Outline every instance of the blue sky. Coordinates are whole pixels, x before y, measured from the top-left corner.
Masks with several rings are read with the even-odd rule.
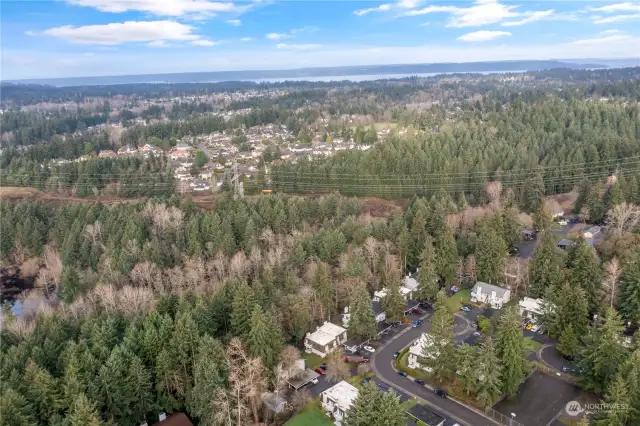
[[[640,1],[540,1],[462,0],[349,1],[259,0],[239,2],[204,0],[2,0],[2,79],[8,79],[254,69],[283,69],[318,66],[481,61],[519,59],[584,58],[634,58],[640,56]]]

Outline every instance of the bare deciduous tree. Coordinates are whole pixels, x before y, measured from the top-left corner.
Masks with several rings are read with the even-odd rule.
[[[267,389],[267,380],[265,376],[264,366],[259,358],[252,358],[246,352],[241,342],[238,338],[233,338],[230,342],[227,348],[226,357],[229,373],[230,394],[237,398],[236,407],[238,407],[239,417],[238,421],[247,421],[247,415],[242,416],[242,407],[249,407],[252,414],[254,423],[259,421],[259,409],[262,404],[261,396]]]
[[[625,202],[614,206],[607,213],[606,219],[609,231],[614,235],[619,235],[634,228],[637,225],[640,218],[640,210],[637,206]]]
[[[342,350],[337,349],[332,352],[326,357],[327,371],[326,377],[329,381],[334,382],[338,382],[344,380],[350,376],[349,365],[343,361],[344,355]]]
[[[357,373],[358,375],[363,377],[369,373],[371,371],[371,367],[369,363],[362,363],[358,365],[357,369]]]
[[[603,285],[605,292],[605,303],[608,303],[612,308],[618,306],[618,288],[617,284],[622,272],[618,259],[614,257],[610,261],[606,263],[604,268],[605,274]]]
[[[299,412],[303,410],[306,405],[310,403],[313,399],[308,389],[301,389],[295,392],[294,392],[291,398],[291,404],[295,412]]]
[[[490,204],[493,208],[495,208],[499,210],[500,206],[500,202],[502,190],[502,185],[500,181],[495,181],[487,184],[485,188],[486,193]]]
[[[90,239],[93,245],[95,245],[101,241],[102,237],[102,226],[101,222],[97,221],[93,224],[86,225],[85,229],[85,233],[86,237]]]

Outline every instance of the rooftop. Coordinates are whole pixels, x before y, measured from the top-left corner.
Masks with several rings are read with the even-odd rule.
[[[403,286],[408,289],[412,291],[415,291],[418,287],[418,281],[410,276],[406,276],[404,279]]]
[[[335,340],[339,336],[347,331],[345,328],[339,326],[329,322],[325,321],[323,325],[317,328],[317,330],[307,336],[308,339],[320,345],[325,345]]]
[[[347,411],[356,399],[358,395],[358,389],[354,386],[345,381],[342,381],[321,393],[327,398],[335,402],[342,410]]]
[[[519,306],[524,309],[531,312],[542,312],[543,302],[541,299],[535,299],[527,297],[523,297],[525,298],[523,300],[519,302]]]
[[[569,239],[563,239],[556,243],[557,248],[558,247],[568,247],[574,243],[574,241]]]
[[[407,414],[415,419],[420,421],[424,423],[428,426],[435,426],[439,425],[443,423],[445,419],[444,418],[429,410],[425,407],[421,405],[416,404],[407,411]]]
[[[320,375],[313,370],[308,368],[293,376],[287,379],[287,383],[296,390],[300,388],[319,376]]]
[[[508,290],[509,290],[498,286],[478,281],[474,286],[472,290],[472,294],[478,292],[477,289],[480,288],[481,292],[485,294],[490,294],[495,291],[497,297],[503,297]]]

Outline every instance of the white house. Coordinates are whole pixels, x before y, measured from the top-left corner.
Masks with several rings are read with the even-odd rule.
[[[420,337],[413,342],[409,350],[407,361],[407,366],[412,369],[422,369],[430,373],[431,368],[420,363],[420,359],[425,359],[425,357],[432,359],[439,357],[439,353],[435,347],[433,337],[427,333],[423,333]]]
[[[473,288],[471,294],[471,301],[475,303],[480,303],[489,304],[494,309],[499,309],[510,300],[510,290],[497,286],[478,281]]]
[[[525,297],[519,304],[520,312],[523,318],[527,318],[531,320],[535,324],[538,317],[543,314],[543,309],[544,301],[541,299],[536,299]]]
[[[417,280],[409,275],[408,275],[404,278],[403,283],[403,288],[407,288],[410,292],[414,292],[418,290],[419,284]]]
[[[375,317],[376,323],[384,322],[386,318],[386,314],[383,309],[381,303],[379,299],[378,300],[374,299],[372,302],[372,307]],[[342,317],[342,322],[344,327],[349,327],[350,314],[349,307],[345,307]]]
[[[315,332],[307,334],[305,338],[305,351],[307,352],[314,353],[324,358],[329,353],[343,344],[347,339],[347,330],[344,328],[334,324],[325,321],[323,325],[317,328]]]
[[[347,412],[358,396],[358,389],[345,381],[342,381],[321,393],[321,401],[322,407],[328,415],[334,419],[335,425],[340,426],[345,417]]]

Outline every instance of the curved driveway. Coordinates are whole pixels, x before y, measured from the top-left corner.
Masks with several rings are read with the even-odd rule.
[[[430,409],[448,420],[445,425],[452,425],[457,422],[461,425],[472,426],[495,426],[501,424],[486,417],[479,412],[469,408],[451,399],[443,399],[437,396],[429,386],[422,386],[415,383],[410,379],[398,375],[393,365],[393,354],[400,351],[428,329],[427,323],[417,328],[409,328],[405,330],[376,352],[373,358],[372,369],[381,380],[402,390],[411,396],[416,398]],[[456,330],[462,339],[471,332],[467,327],[456,326]],[[456,317],[456,324],[461,320]]]

